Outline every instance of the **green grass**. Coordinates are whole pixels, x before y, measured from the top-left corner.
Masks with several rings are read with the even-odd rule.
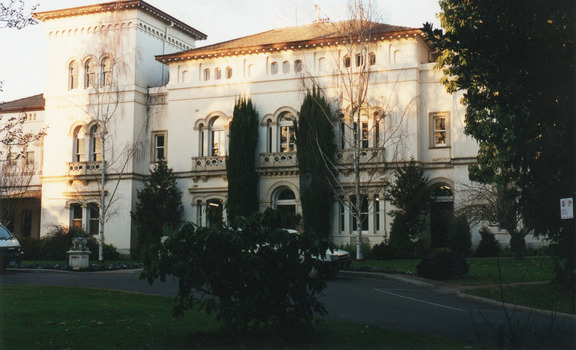
[[[554,277],[553,263],[551,257],[527,257],[520,260],[512,258],[471,258],[467,259],[469,266],[469,273],[460,279],[446,282],[455,285],[481,285],[499,283],[499,272],[498,263],[500,266],[502,283],[530,282],[535,281],[549,281]],[[417,266],[421,261],[417,259],[404,260],[370,260],[359,262],[353,262],[353,267],[374,267],[383,269],[388,268],[395,270],[416,274]]]
[[[23,286],[0,286],[0,349],[199,349],[359,349],[414,349],[424,347],[428,349],[481,349],[479,345],[407,332],[390,331],[362,325],[342,322],[322,321],[317,327],[317,332],[306,340],[293,344],[279,343],[273,338],[264,336],[255,338],[231,339],[220,333],[214,317],[201,312],[193,311],[187,312],[183,318],[175,319],[171,317],[172,298],[82,288]]]
[[[498,287],[472,289],[464,291],[465,293],[517,305],[522,305],[539,309],[548,310],[564,313],[574,313],[572,309],[572,294],[568,291],[559,289],[551,283],[545,283],[541,284],[532,284],[526,285],[504,286],[502,289]],[[542,297],[544,295],[547,297]]]

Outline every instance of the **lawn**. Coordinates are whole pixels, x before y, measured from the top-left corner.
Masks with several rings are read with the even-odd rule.
[[[557,287],[550,283],[554,275],[553,263],[551,257],[527,257],[521,260],[505,257],[507,258],[473,258],[467,259],[469,266],[469,273],[458,280],[445,281],[446,284],[457,286],[478,286],[478,289],[466,289],[465,293],[514,304],[566,313],[574,313],[572,306],[572,295],[566,291],[560,291]],[[420,260],[367,260],[360,262],[353,262],[352,268],[360,268],[397,271],[415,275]],[[504,286],[502,295],[499,285],[512,284],[524,282],[545,282],[540,284],[528,284]],[[479,287],[490,285],[490,287],[482,288]],[[542,298],[542,295],[547,295],[547,298]]]
[[[457,285],[482,285],[498,283],[501,277],[502,283],[531,282],[534,281],[549,281],[554,277],[553,263],[551,257],[527,257],[521,260],[505,257],[507,258],[471,258],[467,259],[469,266],[469,273],[460,279],[451,281],[447,281],[447,283]],[[415,275],[420,260],[414,259],[406,259],[404,260],[368,260],[360,262],[353,262],[352,268],[362,268],[388,270],[386,269]]]
[[[308,349],[414,349],[424,347],[428,349],[481,349],[480,345],[406,332],[399,332],[343,322],[323,321],[318,325],[313,336],[290,343],[279,343],[274,337],[267,337],[232,339],[218,332],[218,326],[214,317],[201,312],[191,311],[182,318],[175,319],[171,317],[172,298],[83,288],[23,286],[0,286],[0,349],[165,349],[300,349],[304,347]]]

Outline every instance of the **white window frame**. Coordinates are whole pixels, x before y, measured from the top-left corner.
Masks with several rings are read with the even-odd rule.
[[[450,112],[434,112],[430,114],[430,148],[448,148],[450,144]],[[437,125],[436,121],[441,119],[445,120],[444,122],[443,128],[437,128]],[[437,135],[441,135],[444,134],[443,142],[437,142]]]
[[[167,131],[153,131],[152,134],[152,152],[151,161],[155,163],[162,159],[167,160]],[[160,138],[163,138],[163,144],[159,145]],[[162,150],[162,157],[159,157],[159,151]]]

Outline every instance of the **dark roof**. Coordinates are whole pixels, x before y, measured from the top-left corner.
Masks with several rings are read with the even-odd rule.
[[[267,51],[291,49],[300,49],[312,46],[341,44],[345,41],[356,40],[361,36],[370,40],[385,40],[397,35],[405,36],[422,35],[422,30],[415,28],[397,26],[373,22],[343,21],[332,23],[320,22],[302,26],[276,29],[215,44],[177,53],[156,56],[157,60],[163,62],[174,60],[196,59],[207,58],[215,56],[246,54]]]
[[[205,40],[207,35],[164,12],[149,4],[141,0],[120,0],[116,1],[92,5],[41,12],[34,13],[34,17],[40,21],[44,21],[56,18],[60,18],[72,16],[82,15],[100,12],[107,12],[121,10],[125,10],[138,7],[148,12],[164,21],[167,24],[172,24],[176,27],[192,35],[198,40]]]
[[[45,100],[43,94],[36,95],[19,99],[3,103],[0,104],[0,112],[6,113],[7,112],[29,111],[36,110],[44,110],[45,104]]]

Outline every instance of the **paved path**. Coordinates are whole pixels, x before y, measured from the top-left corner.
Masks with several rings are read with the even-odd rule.
[[[328,310],[328,318],[366,324],[392,330],[403,330],[458,339],[476,343],[480,341],[491,344],[496,344],[496,334],[499,328],[507,330],[509,322],[519,325],[519,330],[527,331],[522,348],[533,349],[576,349],[576,322],[574,317],[551,317],[547,315],[524,312],[516,310],[505,314],[499,306],[456,297],[452,291],[438,289],[433,282],[390,275],[382,275],[365,278],[361,275],[346,273],[336,279],[328,281],[328,287],[321,299]],[[6,274],[0,274],[0,285],[7,284],[58,285],[98,288],[159,295],[174,297],[177,292],[177,282],[171,278],[164,282],[156,282],[151,286],[145,281],[139,280],[140,270],[111,271],[101,272],[70,272],[9,269]],[[545,339],[545,347],[540,343]]]

